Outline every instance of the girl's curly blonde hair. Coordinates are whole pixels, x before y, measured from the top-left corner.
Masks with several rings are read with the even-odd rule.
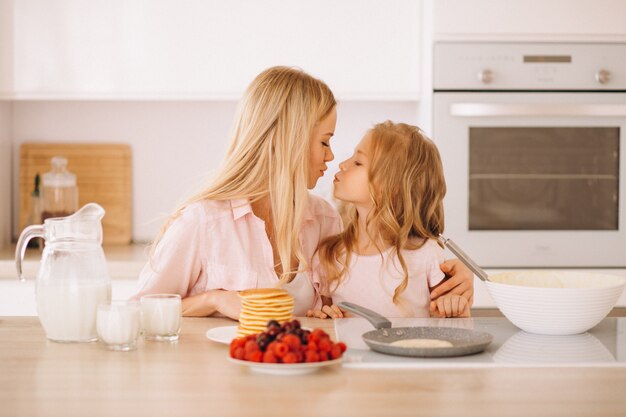
[[[419,128],[406,124],[387,121],[376,125],[369,131],[368,154],[369,163],[368,176],[369,190],[373,205],[373,209],[366,220],[367,230],[373,225],[374,235],[369,236],[372,243],[384,242],[392,246],[391,256],[397,256],[405,277],[394,292],[393,301],[397,303],[400,295],[408,285],[408,269],[401,251],[405,249],[417,249],[424,245],[428,239],[436,239],[444,229],[443,199],[446,192],[446,187],[440,155],[434,143],[421,132]],[[356,246],[359,219],[357,210],[350,204],[345,207],[344,216],[345,229],[342,233],[325,239],[320,244],[318,251],[323,278],[329,295],[336,289],[350,264],[351,254]]]

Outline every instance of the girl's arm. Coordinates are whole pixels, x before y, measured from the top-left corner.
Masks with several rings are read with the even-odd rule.
[[[447,293],[439,297],[435,300],[431,301],[430,308],[431,315],[435,317],[471,317],[470,307],[467,301],[464,297],[454,294]]]
[[[236,291],[216,290],[210,290],[206,292],[182,299],[182,315],[188,317],[206,317],[214,314],[217,312],[234,320],[238,320],[241,307],[241,301]]]
[[[324,296],[320,296],[322,302],[322,306],[320,310],[314,309],[308,310],[306,314],[307,317],[311,317],[323,319],[330,318],[334,319],[337,318],[343,318],[344,314],[342,310],[336,305],[334,305],[331,297]]]

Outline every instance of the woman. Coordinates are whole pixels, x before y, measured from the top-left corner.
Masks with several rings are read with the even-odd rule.
[[[150,262],[143,269],[140,276],[140,289],[136,297],[152,293],[177,293],[183,297],[183,316],[208,316],[217,313],[235,319],[239,316],[240,302],[236,292],[248,288],[282,285],[295,297],[295,315],[303,315],[313,306],[317,298],[311,279],[310,262],[319,242],[324,238],[341,231],[341,220],[336,210],[326,201],[309,193],[327,168],[326,163],[334,159],[330,144],[336,125],[336,102],[331,91],[324,83],[297,69],[282,67],[272,67],[259,74],[247,89],[238,109],[234,131],[224,163],[212,184],[179,207],[162,228],[152,247]],[[473,292],[473,278],[468,269],[455,260],[442,265],[442,270],[452,276],[450,280],[438,288],[440,294],[451,290],[464,296],[470,303]]]

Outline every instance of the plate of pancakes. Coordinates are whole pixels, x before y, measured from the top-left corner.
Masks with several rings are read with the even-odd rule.
[[[293,313],[295,303],[293,297],[285,290],[277,288],[261,288],[242,291],[238,294],[242,302],[238,325],[217,327],[209,329],[206,333],[206,337],[211,340],[220,343],[228,344],[235,338],[243,337],[264,332],[269,321],[274,320],[280,323],[291,320]]]

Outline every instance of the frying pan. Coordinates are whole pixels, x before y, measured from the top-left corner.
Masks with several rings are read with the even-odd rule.
[[[342,302],[337,305],[342,309],[349,311],[365,318],[377,329],[363,334],[362,339],[372,350],[380,353],[399,356],[418,357],[439,357],[462,356],[481,352],[493,341],[493,336],[486,332],[450,327],[404,327],[392,328],[391,322],[385,317],[371,310],[353,303]],[[453,346],[439,347],[420,346],[416,347],[394,345],[393,342],[412,339],[431,339],[449,341]]]

